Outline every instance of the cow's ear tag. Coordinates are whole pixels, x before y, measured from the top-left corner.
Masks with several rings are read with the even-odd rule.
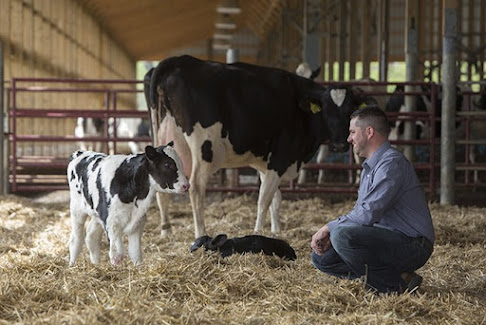
[[[311,102],[310,105],[310,109],[313,114],[315,114],[321,111],[322,110],[320,106],[316,104]]]
[[[367,107],[367,106],[366,102],[364,102],[360,104],[358,108],[359,109],[366,107]]]

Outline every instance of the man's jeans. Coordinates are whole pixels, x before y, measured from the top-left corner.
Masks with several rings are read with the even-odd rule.
[[[433,250],[432,243],[423,237],[411,238],[401,233],[378,227],[370,226],[350,225],[335,227],[331,233],[332,248],[325,252],[322,256],[312,253],[312,262],[316,268],[326,273],[342,278],[354,279],[359,277],[366,276],[366,285],[380,292],[403,292],[407,285],[401,277],[401,272],[412,272],[423,266],[429,258]]]

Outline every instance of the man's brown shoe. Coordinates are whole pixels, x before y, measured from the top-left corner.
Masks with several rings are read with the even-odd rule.
[[[421,284],[422,284],[423,278],[419,275],[414,272],[410,273],[409,272],[405,272],[401,274],[401,276],[404,281],[406,285],[404,292],[412,293],[413,292],[417,291]]]

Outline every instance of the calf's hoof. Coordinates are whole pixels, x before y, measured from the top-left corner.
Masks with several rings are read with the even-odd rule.
[[[122,262],[124,258],[124,255],[117,255],[112,258],[111,259],[111,264],[115,266],[117,266],[121,265]]]

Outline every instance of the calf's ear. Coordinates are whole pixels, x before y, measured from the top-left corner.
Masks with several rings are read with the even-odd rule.
[[[213,239],[212,240],[210,244],[210,248],[215,248],[222,247],[227,240],[227,235],[225,234],[219,234]]]
[[[151,146],[146,146],[145,149],[145,154],[149,160],[153,160],[156,157],[157,153],[155,148]]]

